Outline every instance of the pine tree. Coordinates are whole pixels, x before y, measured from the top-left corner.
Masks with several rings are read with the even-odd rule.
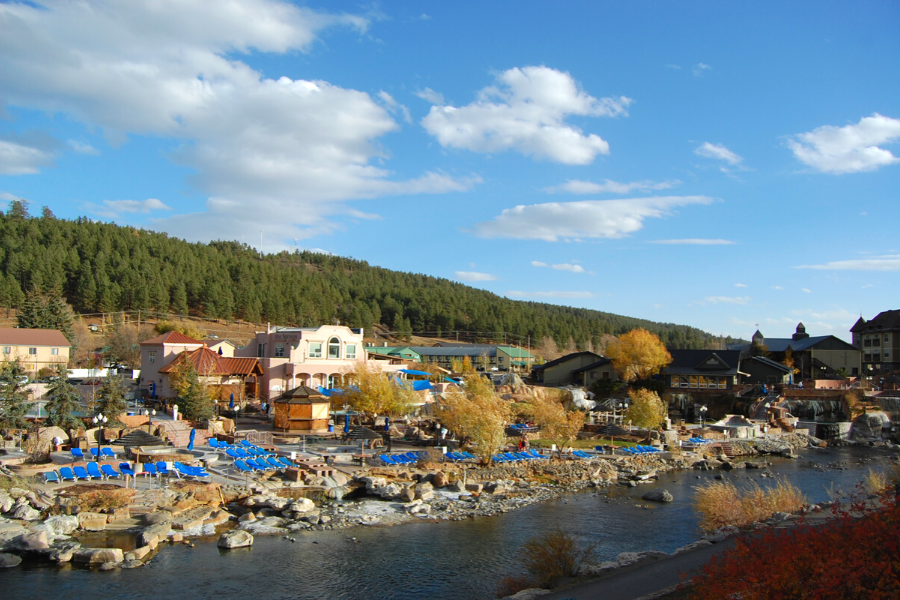
[[[127,410],[127,404],[125,398],[126,388],[123,377],[116,375],[108,375],[100,385],[98,392],[97,410],[105,416],[108,420],[107,425],[122,425],[119,417]]]
[[[84,423],[74,415],[77,411],[81,410],[82,398],[76,387],[68,382],[66,369],[60,366],[57,370],[55,379],[48,391],[50,399],[46,406],[49,414],[48,425],[60,427],[66,430],[80,428]]]
[[[26,372],[17,359],[12,361],[5,362],[0,365],[0,428],[12,428],[19,429],[27,427],[25,416],[27,409],[27,396],[23,383]]]

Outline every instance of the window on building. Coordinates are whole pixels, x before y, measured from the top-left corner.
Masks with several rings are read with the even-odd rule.
[[[36,355],[37,353],[37,348],[35,347],[30,347],[29,350],[29,355]]]
[[[148,354],[148,359],[150,363],[154,363],[156,359],[156,351],[149,351]]]
[[[260,359],[261,358],[265,357],[265,344],[263,343],[259,343],[257,349],[257,355]]]
[[[871,359],[871,354],[869,353],[865,353],[864,356],[864,361],[870,361]]]
[[[884,342],[888,342],[890,341],[890,337],[889,334],[884,334]]]
[[[707,387],[707,377],[703,376],[698,376],[699,382],[699,388],[702,389],[706,389]]]
[[[608,371],[604,371],[602,374],[602,379],[609,379],[610,377],[610,375]]]
[[[328,345],[328,359],[341,359],[341,343],[338,337],[334,337],[329,340]]]
[[[885,358],[889,358],[890,356],[890,352],[889,350],[885,350],[884,352],[884,356]]]
[[[866,347],[870,347],[871,345],[871,340],[869,336],[866,336],[864,339],[864,346]]]
[[[283,343],[276,343],[275,346],[275,351],[274,356],[277,357],[284,357],[285,355],[285,344]]]
[[[880,346],[880,336],[876,336],[878,335],[874,336],[873,343],[874,346]]]
[[[59,354],[59,348],[52,348],[51,351],[51,355],[56,356],[60,355]]]
[[[597,378],[597,372],[595,371],[591,371],[590,374],[590,379],[592,379],[592,380]]]
[[[873,357],[872,360],[875,361],[880,361],[881,357],[880,353],[873,353]]]
[[[4,346],[3,349],[3,354],[11,354],[11,350],[12,350],[11,346]]]
[[[322,342],[309,342],[309,358],[322,358]]]
[[[689,377],[690,387],[693,388],[698,388],[698,376],[694,375]]]
[[[356,344],[347,344],[346,349],[345,358],[353,360],[357,359],[356,348]]]

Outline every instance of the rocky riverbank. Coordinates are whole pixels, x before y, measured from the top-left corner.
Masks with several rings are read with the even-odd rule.
[[[165,488],[137,491],[110,484],[83,484],[52,491],[13,486],[0,494],[0,565],[15,566],[22,558],[76,563],[107,568],[140,566],[153,557],[161,543],[183,543],[190,538],[220,536],[221,547],[238,547],[252,544],[254,535],[280,535],[290,540],[303,532],[366,526],[390,526],[412,521],[452,521],[503,514],[532,504],[558,499],[563,494],[616,484],[633,486],[654,482],[661,472],[692,468],[754,468],[755,462],[707,458],[699,455],[662,453],[636,456],[601,456],[588,460],[563,459],[537,460],[521,464],[484,467],[454,463],[423,463],[407,468],[372,468],[338,478],[339,487],[328,490],[288,487],[267,490],[239,485],[178,481]],[[791,451],[819,442],[800,433],[776,442],[760,441],[739,446],[744,456]],[[650,501],[671,501],[662,492]],[[121,546],[116,548],[95,548],[89,544]],[[99,544],[97,536],[112,536]]]

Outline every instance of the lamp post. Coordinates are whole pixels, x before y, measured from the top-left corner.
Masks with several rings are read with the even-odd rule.
[[[97,415],[93,417],[92,421],[95,426],[100,427],[98,434],[98,444],[97,461],[101,460],[100,459],[102,444],[103,432],[103,428],[108,421],[108,417],[105,416],[101,413],[97,413]]]
[[[708,407],[704,405],[704,406],[699,406],[698,411],[700,414],[700,422],[701,430],[704,424],[704,416],[708,409]]]
[[[152,417],[156,415],[156,409],[142,409],[141,414],[149,418],[148,425],[148,433],[152,434]]]

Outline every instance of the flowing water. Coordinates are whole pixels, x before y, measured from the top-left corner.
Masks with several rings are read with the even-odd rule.
[[[5,571],[0,578],[4,598],[114,598],[125,599],[216,598],[341,600],[450,598],[457,599],[493,599],[501,578],[522,573],[520,548],[527,539],[559,527],[577,533],[583,540],[595,543],[600,560],[611,560],[621,552],[654,549],[669,552],[700,537],[692,507],[693,487],[720,474],[740,485],[753,479],[764,486],[773,480],[760,478],[761,471],[740,469],[725,473],[718,471],[681,471],[661,475],[659,482],[631,488],[617,486],[568,495],[559,501],[532,506],[497,517],[472,519],[460,522],[416,523],[387,528],[371,527],[294,534],[296,544],[277,537],[257,537],[253,548],[221,552],[212,540],[197,542],[195,549],[184,546],[164,547],[149,565],[139,569],[98,572],[78,567],[32,564]],[[775,458],[769,471],[785,477],[803,490],[813,503],[828,500],[831,486],[850,490],[872,469],[886,464],[887,450],[846,448],[803,451],[797,460]],[[640,496],[657,486],[670,490],[676,500],[669,505],[643,502]],[[870,460],[881,455],[886,461]]]

